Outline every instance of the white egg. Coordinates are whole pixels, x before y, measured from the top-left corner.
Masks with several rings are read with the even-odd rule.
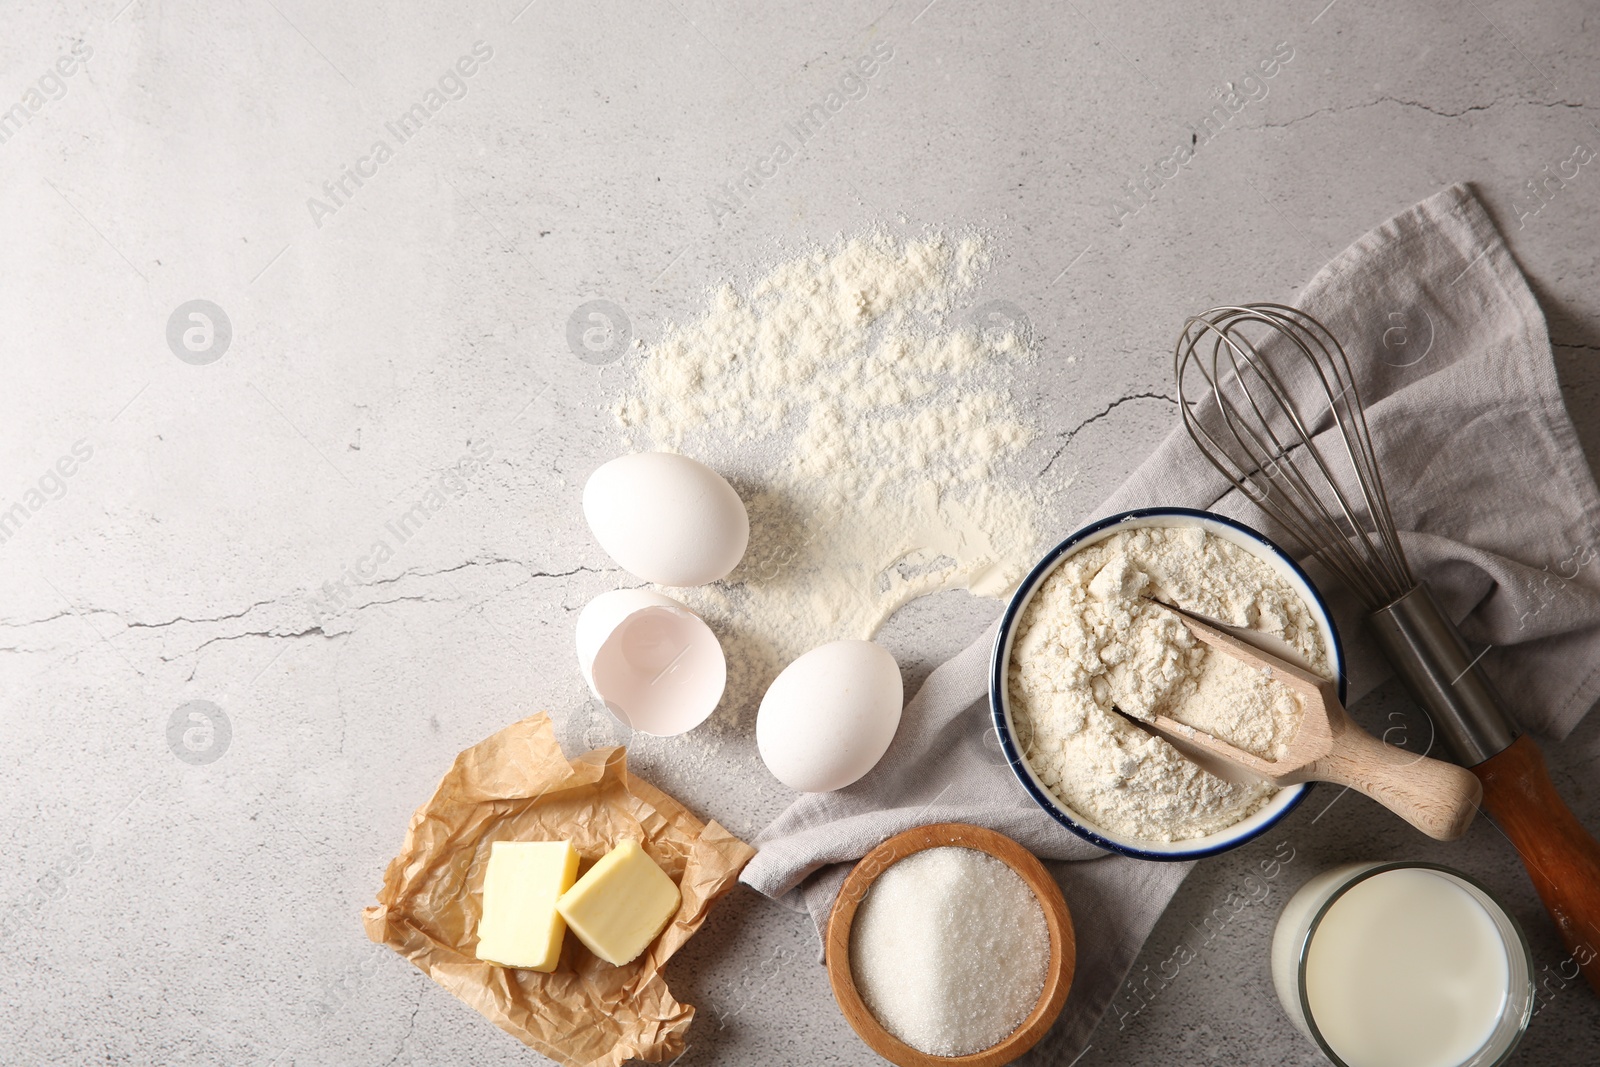
[[[726,682],[726,662],[719,641],[702,619],[687,607],[664,595],[642,589],[624,589],[601,594],[586,604],[577,621],[576,640],[580,669],[593,694],[625,725],[646,734],[671,737],[696,727],[712,713],[721,697]]]
[[[842,640],[816,647],[789,664],[776,678],[762,699],[755,728],[759,751],[768,768],[781,782],[798,791],[817,792],[836,790],[854,783],[876,765],[891,743],[901,718],[903,687],[898,666],[889,652],[871,641]]]
[[[588,524],[603,549],[623,568],[649,582],[680,587],[704,585],[727,576],[741,560],[748,544],[749,524],[746,508],[732,487],[716,472],[689,457],[671,453],[652,452],[622,456],[601,466],[589,478],[583,491],[583,509]]]

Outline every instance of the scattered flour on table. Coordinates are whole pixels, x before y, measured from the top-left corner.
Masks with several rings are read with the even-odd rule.
[[[1036,556],[1046,492],[1014,463],[1036,434],[1007,390],[1015,367],[1032,356],[1032,337],[1012,322],[973,322],[972,299],[990,257],[983,238],[973,235],[903,238],[875,230],[784,261],[745,283],[725,282],[709,293],[709,306],[699,317],[668,327],[637,359],[614,412],[634,448],[683,452],[721,471],[738,490],[751,516],[751,539],[745,559],[727,580],[697,590],[667,589],[704,616],[725,644],[730,673],[724,704],[736,723],[782,667],[812,647],[840,638],[870,638],[894,611],[917,596],[958,587],[992,598],[1010,593]]]
[[[863,1001],[883,1027],[906,1043],[926,1053],[945,1056],[967,1055],[992,1047],[1011,1034],[1033,1009],[1043,991],[1049,960],[1049,934],[1041,905],[1031,887],[1001,859],[966,847],[939,847],[917,852],[893,864],[876,879],[856,912],[851,931],[850,965]]]
[[[1020,621],[1008,675],[1019,742],[1036,773],[1064,804],[1106,830],[1146,840],[1171,841],[1201,837],[1231,825],[1260,808],[1275,791],[1271,786],[1231,784],[1204,772],[1173,749],[1115,714],[1113,706],[1137,718],[1165,714],[1270,760],[1281,756],[1302,715],[1298,699],[1284,685],[1198,642],[1174,614],[1142,599],[1150,596],[1202,615],[1276,636],[1287,642],[1319,674],[1330,673],[1321,631],[1305,601],[1266,564],[1237,546],[1195,527],[1140,528],[1119,532],[1066,558],[1039,587]]]

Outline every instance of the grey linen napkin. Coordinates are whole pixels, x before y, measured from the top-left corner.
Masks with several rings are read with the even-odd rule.
[[[1430,583],[1471,644],[1488,646],[1481,662],[1524,726],[1548,737],[1564,737],[1600,696],[1600,497],[1560,396],[1542,313],[1502,239],[1470,190],[1458,184],[1432,196],[1366,234],[1314,276],[1296,303],[1327,325],[1351,357],[1398,526],[1415,571]],[[809,912],[820,933],[849,864],[890,835],[930,822],[959,821],[990,827],[1051,862],[1074,918],[1079,947],[1075,982],[1063,1015],[1047,1040],[1052,1061],[1067,1063],[1085,1046],[1159,916],[1193,864],[1133,860],[1101,851],[1063,829],[1033,804],[1006,767],[988,716],[987,677],[995,625],[933,672],[906,708],[898,734],[880,764],[857,784],[834,793],[803,795],[764,832],[741,880],[767,895]],[[1278,532],[1207,463],[1180,427],[1091,518],[1142,506],[1189,506],[1225,513],[1276,537]],[[1351,703],[1382,682],[1390,671],[1364,634],[1361,609],[1320,577],[1346,644]]]

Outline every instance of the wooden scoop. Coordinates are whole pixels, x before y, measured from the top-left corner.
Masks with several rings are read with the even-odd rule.
[[[1452,840],[1462,835],[1473,820],[1483,791],[1479,779],[1467,769],[1412,753],[1374,738],[1351,719],[1339,701],[1337,684],[1263,651],[1175,607],[1150,600],[1177,615],[1195,637],[1228,656],[1264,671],[1298,695],[1302,708],[1301,722],[1281,759],[1268,761],[1169,717],[1127,718],[1173,744],[1180,752],[1210,755],[1280,787],[1311,781],[1332,782],[1359,790],[1437,840]]]

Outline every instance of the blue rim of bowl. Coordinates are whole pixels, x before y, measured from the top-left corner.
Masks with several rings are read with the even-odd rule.
[[[1039,583],[1081,542],[1106,528],[1141,519],[1170,517],[1200,519],[1229,527],[1269,548],[1301,579],[1327,624],[1338,672],[1338,690],[1341,703],[1346,699],[1345,658],[1341,638],[1322,593],[1296,561],[1265,534],[1233,519],[1209,511],[1180,507],[1149,507],[1122,512],[1096,521],[1075,531],[1050,550],[1033,568],[1012,595],[1001,617],[991,660],[989,695],[991,717],[1011,772],[1042,810],[1070,831],[1100,848],[1141,859],[1170,862],[1200,859],[1234,849],[1263,834],[1302,803],[1310,789],[1310,783],[1298,786],[1299,792],[1274,817],[1242,836],[1203,848],[1169,852],[1151,852],[1113,841],[1081,824],[1061,810],[1061,802],[1035,783],[1008,727],[1002,703],[1007,671],[1006,645],[1022,609]]]

